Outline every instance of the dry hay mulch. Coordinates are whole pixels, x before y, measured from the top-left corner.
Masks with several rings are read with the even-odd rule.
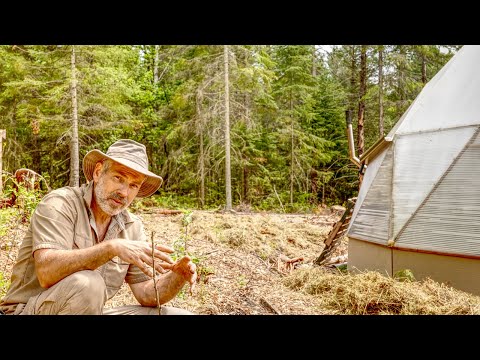
[[[233,249],[243,250],[248,252],[255,253],[265,260],[283,254],[291,258],[302,256],[306,257],[305,262],[309,262],[319,255],[318,251],[324,248],[323,242],[334,222],[328,219],[322,222],[318,220],[318,216],[258,213],[254,214],[240,214],[218,213],[203,211],[195,211],[192,216],[192,221],[188,230],[192,238],[209,240],[213,245],[224,244]],[[177,217],[176,223],[180,223],[182,216]]]
[[[379,272],[371,271],[353,274],[338,271],[332,272],[321,267],[296,271],[283,279],[283,283],[291,289],[315,296],[319,301],[323,313],[336,314],[349,314],[362,315],[366,314],[407,315],[419,314],[424,315],[465,315],[480,314],[480,297],[458,290],[428,278],[422,281],[412,281],[407,278],[401,280],[383,275]]]
[[[153,231],[157,241],[173,246],[177,240],[184,241],[186,234],[188,251],[197,261],[198,280],[194,292],[190,294],[186,285],[178,296],[166,305],[180,307],[197,314],[227,314],[231,315],[278,314],[318,314],[320,310],[317,305],[318,301],[311,295],[289,289],[283,285],[281,280],[285,275],[277,270],[277,261],[280,254],[290,257],[304,257],[304,262],[298,266],[305,266],[316,258],[323,248],[323,242],[330,228],[331,220],[309,215],[261,214],[236,214],[196,211],[192,215],[192,222],[187,226],[183,223],[184,215],[166,216],[153,213],[139,214],[145,225],[148,238]],[[114,298],[109,300],[106,307],[134,304],[135,300],[128,287],[124,285]]]

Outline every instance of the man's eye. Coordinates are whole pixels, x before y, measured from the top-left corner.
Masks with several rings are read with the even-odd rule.
[[[118,176],[113,176],[114,179],[118,181],[120,180],[120,177]]]
[[[135,184],[131,184],[130,186],[135,189],[139,188],[139,186]]]

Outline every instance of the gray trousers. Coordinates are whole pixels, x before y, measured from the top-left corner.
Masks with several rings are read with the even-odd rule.
[[[130,305],[113,308],[103,308],[106,301],[106,290],[104,280],[98,272],[89,270],[85,270],[71,274],[40,294],[30,298],[21,311],[20,315],[115,315],[158,315],[158,308],[154,307],[146,307],[139,305]],[[161,315],[193,315],[189,311],[173,307],[161,306]]]

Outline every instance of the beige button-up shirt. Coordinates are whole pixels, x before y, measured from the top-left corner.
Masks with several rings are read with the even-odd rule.
[[[98,242],[96,230],[95,220],[90,208],[93,192],[93,181],[88,184],[77,187],[64,187],[53,191],[46,195],[38,205],[31,219],[30,225],[19,250],[17,261],[12,270],[11,284],[6,294],[0,303],[0,309],[10,313],[17,303],[26,303],[30,297],[37,295],[44,290],[40,285],[35,272],[35,265],[33,255],[34,251],[45,248],[67,250],[83,249],[94,245]],[[116,257],[96,269],[105,281],[108,299],[114,296],[124,282],[131,283],[143,282],[150,279],[138,267],[125,262]],[[103,241],[107,241],[116,238],[146,241],[146,237],[141,219],[125,210],[112,218]]]

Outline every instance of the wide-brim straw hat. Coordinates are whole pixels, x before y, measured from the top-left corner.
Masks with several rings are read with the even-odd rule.
[[[161,185],[163,181],[162,177],[153,173],[148,170],[148,158],[146,152],[146,148],[144,145],[129,139],[120,139],[111,145],[107,150],[106,154],[96,149],[89,151],[85,156],[83,160],[83,171],[86,178],[90,182],[93,178],[93,173],[96,163],[106,159],[110,159],[146,176],[146,178],[141,187],[136,197],[146,197],[151,195],[156,192]]]

